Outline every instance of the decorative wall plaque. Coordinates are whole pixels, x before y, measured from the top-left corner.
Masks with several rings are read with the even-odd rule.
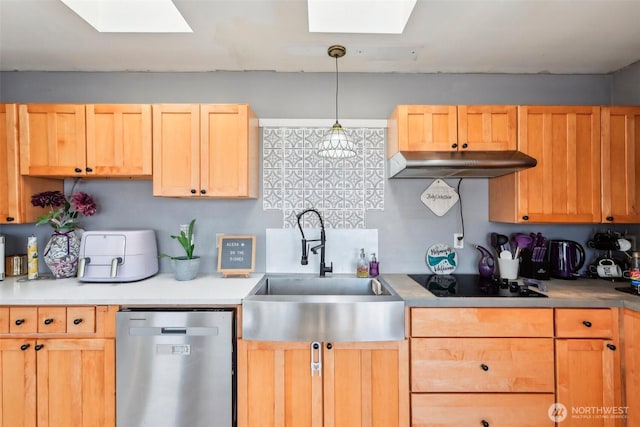
[[[442,216],[450,210],[459,200],[459,196],[456,190],[440,179],[436,179],[421,195],[421,201],[432,211],[438,216]]]

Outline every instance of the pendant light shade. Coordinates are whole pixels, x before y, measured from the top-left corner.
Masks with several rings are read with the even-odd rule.
[[[319,156],[327,158],[346,158],[355,156],[356,152],[353,143],[348,137],[338,120],[338,68],[338,59],[345,55],[346,49],[342,46],[334,45],[328,48],[328,55],[336,59],[336,121],[332,128],[326,132],[321,142],[318,153]]]

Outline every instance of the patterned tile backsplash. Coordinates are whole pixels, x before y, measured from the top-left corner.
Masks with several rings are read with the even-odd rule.
[[[365,228],[366,210],[384,210],[385,157],[384,146],[385,128],[350,128],[345,130],[355,145],[357,156],[345,159],[325,159],[317,155],[317,148],[326,128],[306,127],[263,127],[263,210],[277,209],[283,211],[283,228],[297,227],[296,214],[307,208],[316,208],[322,213],[326,228]],[[317,217],[313,215],[304,215],[302,226],[306,228],[314,228],[319,226]]]

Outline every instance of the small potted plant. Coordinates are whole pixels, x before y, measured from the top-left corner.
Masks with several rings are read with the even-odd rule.
[[[176,280],[185,281],[194,279],[197,275],[199,270],[200,260],[200,256],[194,256],[194,242],[193,233],[194,225],[196,220],[192,218],[187,231],[181,230],[179,235],[171,235],[171,238],[176,239],[183,248],[185,252],[185,256],[172,256],[165,254],[160,254],[159,257],[167,257],[171,259],[172,265],[175,275]]]

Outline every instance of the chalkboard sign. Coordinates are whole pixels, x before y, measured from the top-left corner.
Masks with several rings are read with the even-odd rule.
[[[219,237],[218,248],[218,271],[222,273],[226,277],[229,275],[244,275],[248,277],[250,273],[254,271],[255,261],[255,235],[223,235]]]

